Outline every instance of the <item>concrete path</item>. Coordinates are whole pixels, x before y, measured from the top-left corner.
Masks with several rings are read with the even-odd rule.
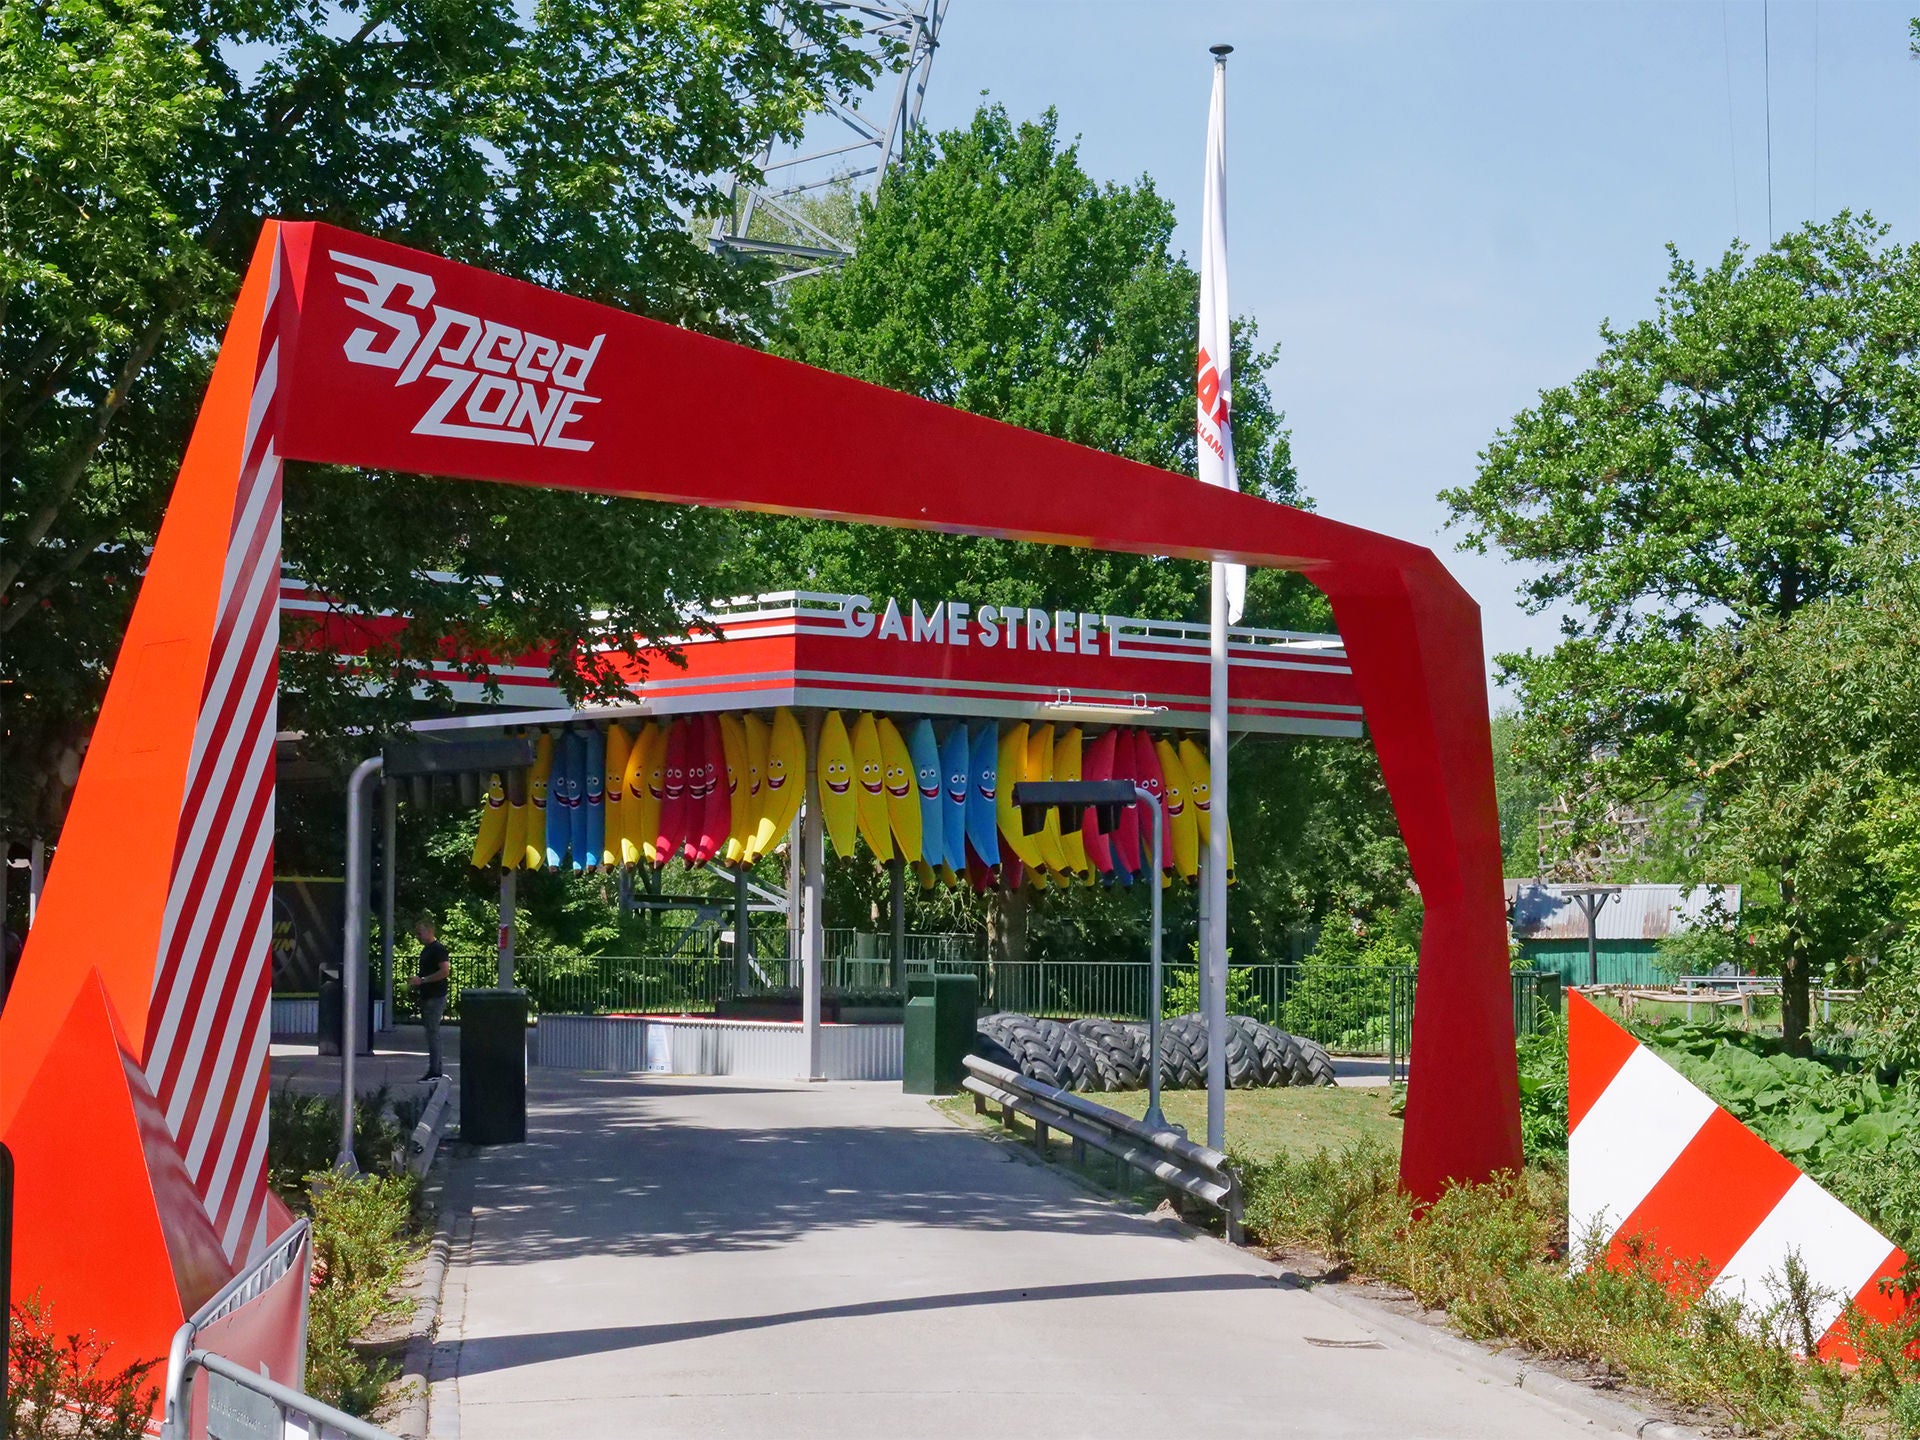
[[[1268,1265],[1095,1197],[886,1085],[787,1085],[578,1076],[535,1070],[529,1144],[481,1152],[468,1163],[474,1218],[456,1241],[440,1335],[448,1376],[432,1390],[432,1434],[462,1440],[628,1437],[963,1437],[967,1440],[1134,1436],[1493,1437],[1540,1440],[1599,1433],[1597,1427],[1541,1399],[1396,1338],[1307,1291],[1284,1288]]]
[[[376,1034],[373,1054],[357,1056],[355,1068],[355,1093],[365,1097],[383,1088],[396,1096],[427,1092],[421,1077],[426,1063],[424,1033],[419,1026],[401,1025],[393,1031]],[[340,1094],[340,1057],[320,1055],[312,1040],[274,1041],[269,1049],[272,1087],[290,1089],[300,1094]],[[458,1083],[459,1027],[445,1027],[443,1031],[443,1066],[451,1078]]]

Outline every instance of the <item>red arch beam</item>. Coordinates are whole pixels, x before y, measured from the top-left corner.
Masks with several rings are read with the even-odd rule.
[[[1501,865],[1478,608],[1428,549],[767,354],[328,227],[282,226],[299,309],[298,338],[279,426],[287,457],[868,523],[1289,569],[1304,574],[1331,599],[1426,908],[1412,1063],[1423,1081],[1410,1092],[1401,1175],[1410,1192],[1431,1199],[1449,1178],[1480,1180],[1521,1161]],[[561,408],[567,422],[543,442],[420,433],[430,411],[479,432],[466,408],[484,383],[478,415],[500,412],[532,441],[543,407]],[[349,352],[391,364],[411,318],[420,339],[396,368],[347,361]],[[551,384],[550,346],[576,358],[558,377],[580,385]],[[417,305],[418,285],[394,272],[428,277],[433,295]],[[466,323],[481,327],[465,357]]]
[[[1298,570],[1329,595],[1426,907],[1401,1181],[1417,1198],[1519,1166],[1521,1152],[1497,821],[1478,609],[1427,549],[326,225],[267,222],[254,253],[89,750],[32,938],[0,1029],[0,1134],[14,1139],[25,1100],[66,1047],[112,1038],[131,1065],[122,1085],[158,1183],[128,1201],[159,1212],[175,1249],[217,1241],[235,1267],[270,1238],[263,1163],[267,959],[263,878],[270,873],[271,760],[273,619],[256,611],[248,587],[264,567],[277,576],[280,462],[292,459]],[[137,1355],[154,1353],[154,1321],[133,1322],[100,1256],[81,1257],[57,1235],[21,1237],[21,1277],[65,1302],[60,1323],[125,1335]],[[84,1167],[23,1155],[21,1187],[89,1184]],[[172,1314],[190,1311],[212,1276],[175,1258]]]

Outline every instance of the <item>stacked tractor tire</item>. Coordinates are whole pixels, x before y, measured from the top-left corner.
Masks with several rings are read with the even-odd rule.
[[[1148,1080],[1148,1027],[1145,1023],[1086,1018],[1067,1022],[1013,1013],[998,1013],[978,1020],[974,1051],[982,1058],[1064,1090],[1113,1091],[1147,1088]],[[1225,1051],[1229,1088],[1334,1085],[1334,1067],[1325,1049],[1312,1040],[1289,1034],[1251,1017],[1229,1016]],[[1161,1026],[1161,1081],[1164,1088],[1205,1088],[1208,1062],[1206,1025],[1200,1014],[1188,1014],[1167,1019]]]

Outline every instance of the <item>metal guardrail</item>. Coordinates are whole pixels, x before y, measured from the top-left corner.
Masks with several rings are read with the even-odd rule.
[[[423,1178],[431,1167],[441,1136],[441,1129],[453,1095],[453,1083],[449,1077],[443,1075],[435,1080],[429,1099],[410,1138],[407,1168],[416,1178]]]
[[[961,1086],[973,1095],[977,1113],[986,1114],[989,1102],[1000,1105],[1002,1122],[1009,1122],[1013,1113],[1025,1114],[1035,1125],[1035,1145],[1044,1155],[1051,1130],[1059,1130],[1071,1139],[1077,1161],[1083,1161],[1089,1145],[1136,1169],[1223,1212],[1229,1241],[1238,1245],[1243,1239],[1244,1194],[1223,1153],[1190,1140],[1175,1131],[1156,1130],[1138,1120],[972,1055],[963,1060],[967,1073]]]
[[[258,1437],[262,1440],[298,1433],[292,1421],[302,1419],[308,1440],[337,1436],[353,1440],[398,1440],[390,1432],[255,1373],[224,1357],[198,1350],[187,1350],[169,1359],[169,1387],[162,1440],[189,1440],[192,1382],[196,1372],[205,1371],[209,1378],[208,1433],[224,1440]]]

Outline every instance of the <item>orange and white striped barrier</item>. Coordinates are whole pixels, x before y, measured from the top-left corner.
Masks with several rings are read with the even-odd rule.
[[[1621,1261],[1635,1242],[1649,1245],[1672,1262],[1676,1280],[1698,1274],[1712,1292],[1763,1312],[1782,1300],[1788,1255],[1797,1254],[1816,1295],[1811,1314],[1822,1356],[1844,1353],[1841,1317],[1849,1300],[1868,1318],[1891,1323],[1903,1312],[1907,1300],[1889,1284],[1907,1264],[1903,1252],[1585,998],[1569,992],[1569,1234],[1575,1247],[1596,1241],[1610,1260]]]

